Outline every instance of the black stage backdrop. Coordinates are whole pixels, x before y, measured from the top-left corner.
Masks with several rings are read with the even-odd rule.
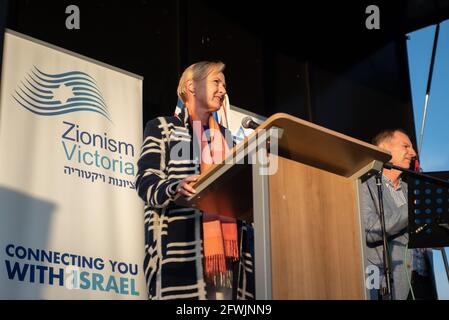
[[[225,72],[231,104],[265,116],[278,112],[285,112],[323,126],[366,141],[382,128],[403,127],[416,142],[406,47],[407,33],[449,18],[449,0],[431,1],[311,1],[298,3],[294,1],[239,1],[216,2],[204,0],[116,0],[64,1],[0,0],[0,28],[4,28],[3,12],[7,12],[6,27],[129,71],[144,76],[143,109],[144,123],[155,116],[172,114],[176,103],[176,86],[182,70],[192,63],[203,59],[224,61],[227,66]],[[77,5],[80,10],[80,30],[70,30],[65,27],[66,9],[70,5]],[[380,16],[380,30],[367,30],[365,22],[369,15],[365,11],[368,5],[378,5]]]

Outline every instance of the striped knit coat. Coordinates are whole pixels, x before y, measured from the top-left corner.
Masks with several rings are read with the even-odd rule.
[[[185,108],[179,115],[171,117],[159,117],[147,123],[144,134],[144,140],[138,165],[136,188],[140,197],[144,200],[145,204],[144,222],[145,226],[145,252],[144,267],[149,299],[206,299],[206,290],[203,265],[202,224],[202,212],[196,209],[181,207],[174,204],[173,200],[176,193],[177,184],[184,178],[190,175],[199,174],[200,168],[198,161],[194,160],[193,149],[192,128]],[[251,226],[242,221],[238,221],[239,261],[234,273],[234,297],[238,299],[254,299],[253,230]],[[225,128],[221,127],[224,136]]]

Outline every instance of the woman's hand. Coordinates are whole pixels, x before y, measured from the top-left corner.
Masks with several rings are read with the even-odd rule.
[[[197,181],[199,176],[197,175],[193,175],[185,178],[179,183],[176,190],[178,194],[187,197],[193,196],[196,192],[196,191],[190,184],[193,182]]]

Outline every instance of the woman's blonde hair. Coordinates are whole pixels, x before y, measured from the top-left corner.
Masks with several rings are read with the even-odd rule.
[[[210,61],[202,61],[193,64],[186,68],[183,73],[179,81],[177,92],[178,97],[184,102],[185,102],[187,90],[187,81],[191,80],[195,81],[199,81],[205,79],[209,74],[214,73],[219,73],[224,71],[225,65],[223,62],[219,61],[214,62]]]

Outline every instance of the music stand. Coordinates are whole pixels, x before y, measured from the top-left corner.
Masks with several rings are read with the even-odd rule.
[[[389,163],[384,163],[384,167],[390,169],[396,169],[408,174],[408,207],[409,211],[408,214],[409,248],[436,248],[441,251],[447,277],[449,282],[449,265],[444,247],[449,243],[449,172],[432,172],[428,174],[417,172],[399,167]]]
[[[449,178],[449,171],[443,171],[441,172],[435,172],[427,173],[426,175],[441,180],[430,179],[418,176],[410,176],[408,185],[409,207],[409,221],[408,225],[409,235],[409,248],[435,248],[441,251],[447,277],[449,282],[449,266],[448,261],[444,247],[449,246],[449,188],[448,184]]]
[[[449,187],[440,182],[422,177],[414,176],[409,176],[408,182],[409,210],[409,248],[427,248],[444,247],[449,246]],[[449,171],[435,172],[426,173],[426,175],[444,180],[449,182]]]

